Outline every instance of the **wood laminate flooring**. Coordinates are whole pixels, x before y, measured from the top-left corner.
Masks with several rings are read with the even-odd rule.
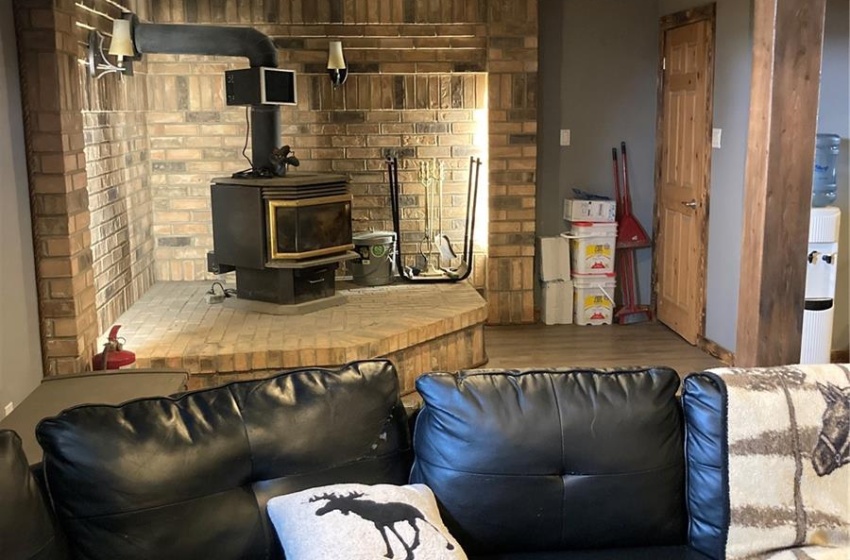
[[[489,359],[487,368],[572,367],[604,367],[660,365],[672,367],[682,376],[709,368],[724,366],[723,362],[692,346],[660,323],[648,323],[637,325],[584,326],[570,325],[560,325],[548,326],[540,324],[519,326],[494,326],[485,328],[485,346]]]

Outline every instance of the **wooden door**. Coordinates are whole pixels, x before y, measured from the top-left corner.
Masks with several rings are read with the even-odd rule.
[[[708,198],[711,150],[714,17],[713,5],[708,8],[662,18],[661,46],[662,62],[659,97],[656,169],[656,189],[654,293],[658,319],[692,344],[696,344],[704,333]]]

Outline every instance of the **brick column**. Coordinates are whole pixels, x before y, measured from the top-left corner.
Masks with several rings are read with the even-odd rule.
[[[534,302],[533,295],[535,240],[535,201],[537,166],[536,158],[537,98],[537,1],[493,0],[488,3],[488,25],[489,153],[490,198],[489,203],[489,252],[487,286],[487,298],[490,307],[489,322],[494,324],[529,323],[534,322]]]
[[[79,48],[74,32],[74,0],[15,0],[15,14],[17,29],[30,187],[44,362],[47,375],[79,372],[88,369],[97,335],[86,173],[79,73],[82,69],[78,62]]]

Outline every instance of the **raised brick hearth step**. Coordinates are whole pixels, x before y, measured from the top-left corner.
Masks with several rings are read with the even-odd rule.
[[[391,358],[401,374],[402,391],[406,394],[413,391],[415,378],[420,373],[433,370],[453,370],[477,366],[485,362],[483,326],[487,316],[487,304],[474,288],[467,284],[398,285],[374,288],[339,289],[347,298],[346,304],[300,316],[279,316],[254,313],[205,302],[203,297],[210,284],[205,282],[164,282],[157,284],[117,320],[128,349],[137,354],[137,367],[169,367],[185,369],[190,372],[190,388],[204,387],[234,380],[265,376],[276,370],[305,366],[331,366],[354,360],[381,357]]]

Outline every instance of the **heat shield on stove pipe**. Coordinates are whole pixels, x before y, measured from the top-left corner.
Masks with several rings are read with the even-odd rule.
[[[277,51],[273,42],[268,36],[252,28],[181,24],[159,24],[139,23],[134,29],[134,40],[136,48],[140,54],[192,54],[197,55],[246,57],[251,67],[278,67]],[[280,116],[278,107],[266,105],[251,105],[251,118],[252,166],[256,169],[274,169],[269,157],[274,149],[279,147]]]

